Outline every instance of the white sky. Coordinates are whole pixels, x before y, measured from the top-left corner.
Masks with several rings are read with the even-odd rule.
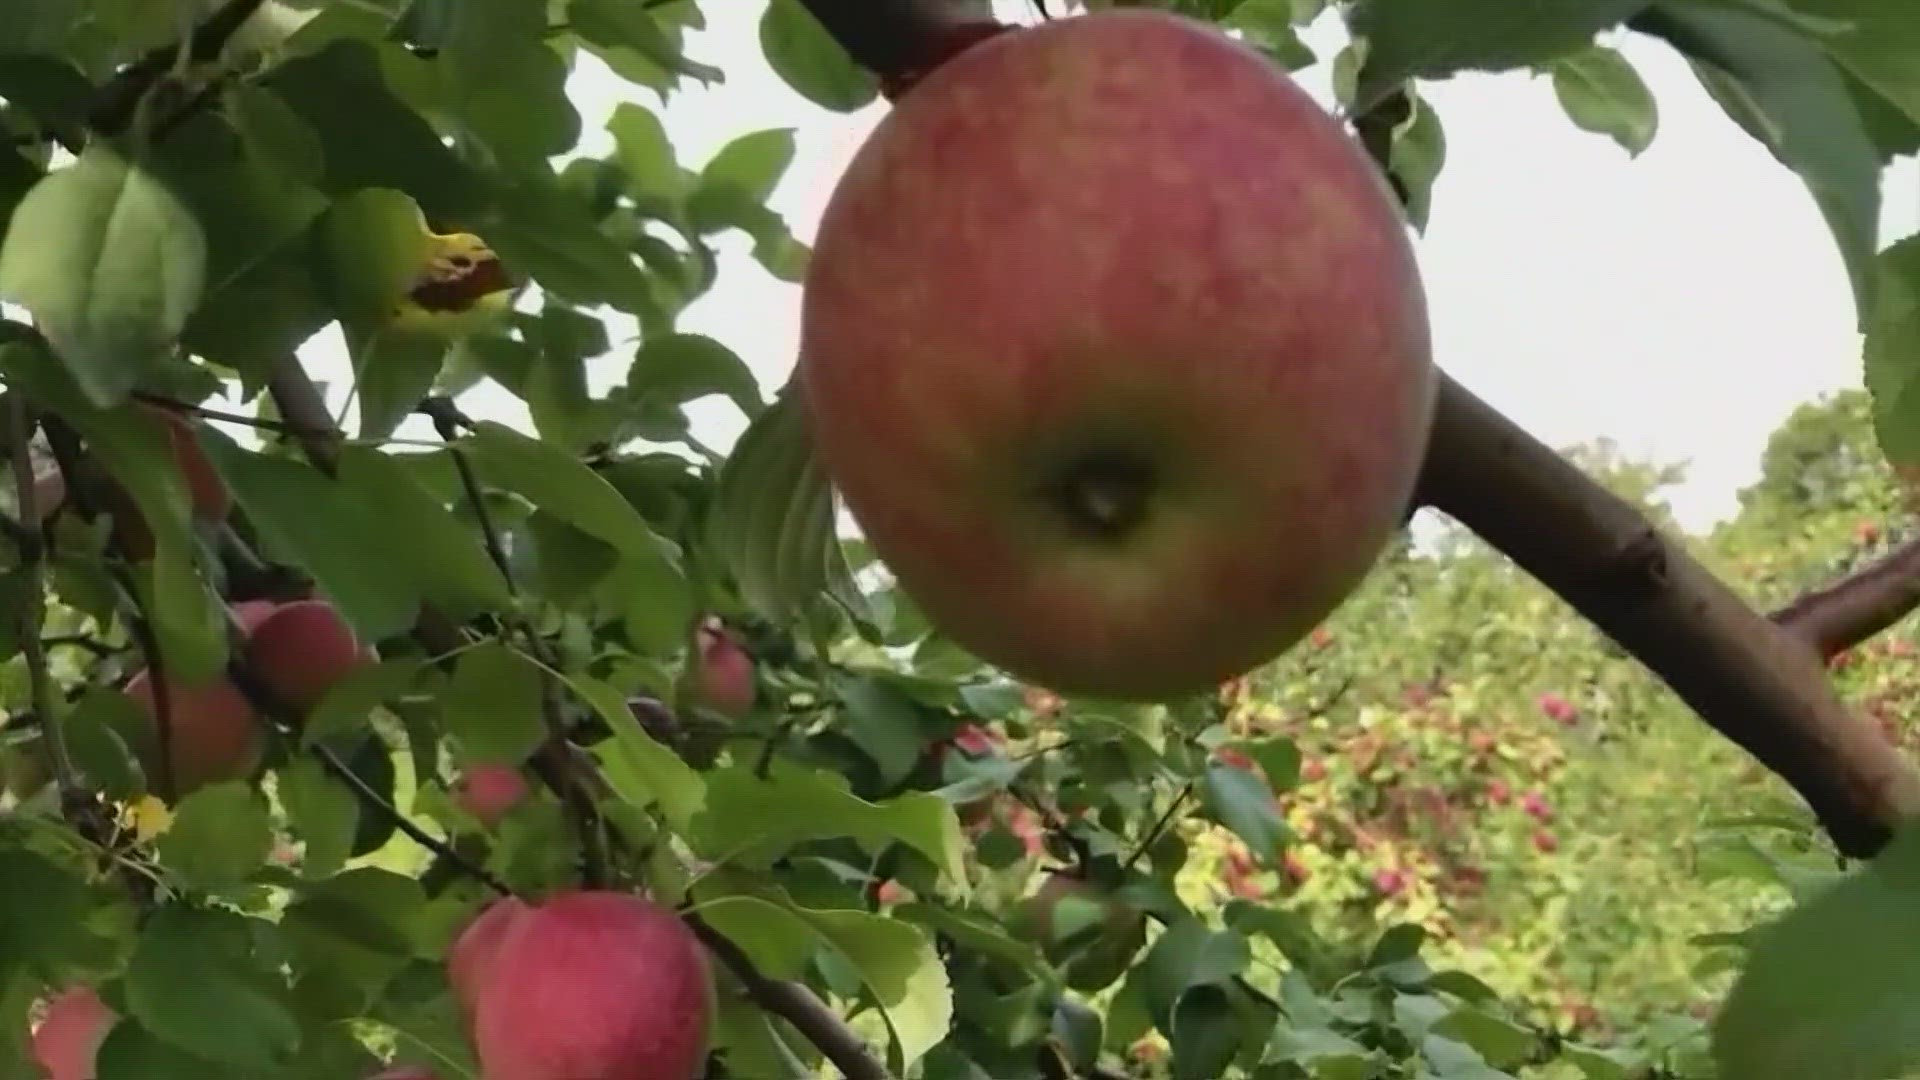
[[[1830,390],[1860,384],[1860,353],[1847,280],[1825,225],[1800,181],[1723,115],[1670,48],[1630,35],[1619,42],[1654,90],[1661,112],[1660,133],[1649,151],[1633,160],[1608,139],[1578,130],[1562,115],[1549,82],[1519,74],[1461,77],[1426,88],[1445,126],[1449,155],[1435,191],[1432,223],[1418,246],[1429,295],[1439,363],[1469,387],[1555,446],[1610,435],[1630,454],[1689,463],[1689,481],[1673,495],[1683,522],[1696,527],[1734,509],[1734,491],[1753,478],[1766,437],[1795,405]],[[797,129],[798,157],[772,201],[801,239],[810,241],[835,176],[885,108],[879,103],[849,117],[816,108],[786,87],[762,60],[756,33],[763,2],[705,4],[709,29],[688,37],[687,54],[726,70],[725,85],[679,92],[666,106],[584,57],[572,91],[584,123],[583,151],[598,154],[611,147],[603,123],[619,100],[636,100],[660,112],[686,166],[697,168],[733,136],[774,126]],[[718,338],[744,357],[769,393],[783,384],[795,361],[799,288],[773,279],[749,258],[743,237],[725,237],[719,284],[682,316],[681,329]],[[1886,239],[1920,231],[1920,170],[1909,159],[1898,164],[1887,184]],[[730,404],[712,398],[692,405],[698,435],[711,444],[728,447],[745,423]],[[523,423],[520,403],[489,384],[462,402],[474,413]],[[1301,78],[1326,103],[1326,64],[1341,39],[1336,28],[1323,26],[1310,38],[1323,60]],[[346,367],[336,347],[304,350],[316,375],[342,386]],[[621,378],[629,356],[619,349],[595,368],[598,382]]]

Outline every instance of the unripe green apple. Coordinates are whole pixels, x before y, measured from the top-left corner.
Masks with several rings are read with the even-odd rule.
[[[1211,26],[1160,11],[1107,10],[990,36],[928,73],[874,129],[838,182],[821,221],[803,292],[799,386],[821,462],[874,550],[936,627],[981,658],[1054,691],[1146,700],[1207,691],[1290,648],[1359,584],[1403,519],[1424,454],[1437,394],[1424,293],[1401,212],[1375,167],[1348,133],[1277,65]]]

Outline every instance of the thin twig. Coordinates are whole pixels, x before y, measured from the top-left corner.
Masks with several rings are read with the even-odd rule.
[[[536,773],[554,781],[554,791],[561,797],[581,846],[583,883],[592,888],[605,883],[607,876],[606,855],[601,835],[601,818],[588,786],[575,767],[575,759],[569,748],[565,706],[552,673],[561,669],[557,658],[528,618],[508,614],[502,621],[523,639],[532,655],[540,662],[541,711],[548,737],[536,753],[544,767]],[[488,554],[500,570],[510,596],[519,596],[501,538],[487,508],[481,483],[464,450],[456,445],[463,416],[448,398],[430,398],[419,407],[432,420],[453,461],[465,495],[480,526]]]
[[[1920,606],[1920,537],[1899,545],[1874,562],[1822,588],[1804,594],[1771,615],[1772,621],[1810,646],[1824,660],[1887,629]]]
[[[51,635],[41,638],[42,644],[48,648],[63,646],[80,648],[98,657],[104,658],[114,656],[126,651],[129,646],[112,644],[89,635],[76,633],[70,634]]]
[[[137,391],[132,396],[138,400],[174,411],[190,413],[207,419],[242,425],[283,435],[292,436],[300,433],[300,428],[288,421],[248,415],[181,401],[161,394]],[[322,431],[315,433],[325,437],[331,433]]]
[[[1191,796],[1195,786],[1193,781],[1189,780],[1147,832],[1134,850],[1123,863],[1123,869],[1131,869],[1148,851],[1171,824],[1176,814]]]
[[[798,982],[772,979],[759,972],[745,952],[696,914],[683,913],[683,918],[712,954],[738,978],[751,998],[764,1009],[786,1020],[826,1057],[849,1080],[892,1080],[884,1064],[872,1055],[858,1035],[809,988]]]
[[[89,112],[88,124],[95,131],[109,136],[121,133],[132,120],[147,92],[172,70],[182,53],[178,44],[170,43],[152,48],[138,60],[117,72],[101,90]],[[187,58],[198,63],[215,59],[235,33],[263,6],[264,0],[230,0],[193,30],[186,45]]]
[[[397,829],[452,867],[484,884],[501,896],[513,895],[513,890],[505,882],[482,866],[463,856],[449,843],[422,829],[357,774],[329,748],[314,742],[308,748],[326,769],[350,787],[364,800],[371,803],[387,817]]]

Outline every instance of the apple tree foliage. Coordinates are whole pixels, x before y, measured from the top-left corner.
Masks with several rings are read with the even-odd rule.
[[[677,315],[716,286],[725,249],[798,286],[808,250],[767,202],[795,153],[791,131],[744,131],[704,162],[683,161],[656,108],[683,88],[727,76],[700,56],[696,0],[292,0],[264,5],[0,0],[0,300],[5,445],[19,479],[58,459],[66,493],[29,516],[16,483],[4,536],[0,844],[0,1076],[32,1077],[26,1033],[52,991],[89,984],[118,1016],[97,1055],[101,1079],[369,1077],[390,1062],[472,1077],[474,1056],[443,970],[448,943],[500,881],[530,897],[590,880],[684,906],[736,954],[717,968],[711,1076],[769,1080],[830,1074],[766,979],[803,983],[888,1075],[938,1080],[1098,1077],[1414,1078],[1891,1076],[1917,1047],[1901,1022],[1920,975],[1903,951],[1914,894],[1911,842],[1843,879],[1797,813],[1769,818],[1787,838],[1727,838],[1716,866],[1783,885],[1802,906],[1763,938],[1744,929],[1775,908],[1744,894],[1669,922],[1662,890],[1685,889],[1672,844],[1758,806],[1765,779],[1718,784],[1736,765],[1620,654],[1511,568],[1457,536],[1395,552],[1321,636],[1218,696],[1149,707],[1057,698],[989,671],[930,628],[855,542],[836,543],[833,504],[793,410],[720,341],[676,329]],[[1657,105],[1610,39],[1621,27],[1671,43],[1731,118],[1803,178],[1832,230],[1862,309],[1872,429],[1816,412],[1784,430],[1744,514],[1709,546],[1724,570],[1776,600],[1819,577],[1843,533],[1782,543],[1795,530],[1884,517],[1893,486],[1854,491],[1882,456],[1908,471],[1920,454],[1910,383],[1920,351],[1920,240],[1878,244],[1878,176],[1890,157],[1920,149],[1920,26],[1900,0],[1493,0],[1178,0],[1160,5],[1227,26],[1290,67],[1331,64],[1343,103],[1365,112],[1403,83],[1486,69],[1545,74],[1573,122],[1636,152],[1657,136]],[[258,770],[175,798],[133,751],[140,721],[119,689],[143,665],[192,684],[234,666],[228,605],[305,594],[326,598],[379,654],[301,716],[275,716]],[[797,0],[769,0],[758,22],[765,63],[803,97],[842,113],[874,103],[878,91]],[[220,521],[193,513],[188,482],[134,401],[196,405],[224,391],[256,412],[199,409],[193,437],[232,498]],[[1415,92],[1385,132],[1384,157],[1417,225],[1434,213],[1443,119]],[[697,691],[698,626],[723,618],[756,659],[753,708],[717,711]],[[1677,1012],[1692,988],[1674,961],[1691,918],[1739,981],[1716,1028]],[[354,370],[352,426],[336,441],[294,350],[336,331]],[[421,273],[483,250],[513,291],[511,310],[426,301]],[[465,767],[524,763],[543,782],[494,823],[481,822],[453,794]],[[1633,965],[1649,929],[1671,931],[1642,1000],[1600,1018],[1590,988]],[[694,439],[684,406],[719,394],[753,421],[727,456]],[[568,96],[569,67],[589,55],[632,85],[631,98],[594,117]],[[1892,638],[1885,666],[1841,664],[1839,675],[1896,719],[1908,692]],[[459,396],[486,381],[525,402],[530,430],[463,416]],[[1055,874],[1084,877],[1094,898],[1038,908],[1028,899]],[[1662,479],[1600,456],[1584,463],[1650,499]],[[1344,17],[1351,44],[1317,57],[1298,28]],[[439,439],[394,437],[424,407]],[[592,126],[611,139],[604,158],[575,151]]]

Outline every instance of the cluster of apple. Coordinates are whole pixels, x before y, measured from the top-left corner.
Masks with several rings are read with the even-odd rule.
[[[446,960],[449,983],[464,1012],[484,1077],[502,1080],[695,1080],[703,1070],[714,1006],[705,948],[674,911],[636,896],[617,892],[580,890],[555,894],[535,905],[510,896],[487,906],[454,941]],[[69,988],[49,1002],[31,1038],[33,1058],[49,1080],[93,1080],[98,1049],[120,1018],[91,987]],[[439,1080],[432,1070],[412,1065],[385,1070],[370,1080]]]
[[[241,646],[243,663],[275,700],[300,713],[311,709],[342,679],[375,656],[331,603],[316,598],[282,603],[264,600],[243,601],[234,606],[233,615],[245,635]],[[247,777],[258,767],[264,747],[264,728],[253,704],[224,671],[203,682],[185,684],[169,677],[165,688],[169,709],[169,756],[177,795],[183,797],[206,783]],[[158,709],[152,672],[141,668],[123,690],[157,726]],[[149,776],[155,772],[158,739],[141,748]]]

